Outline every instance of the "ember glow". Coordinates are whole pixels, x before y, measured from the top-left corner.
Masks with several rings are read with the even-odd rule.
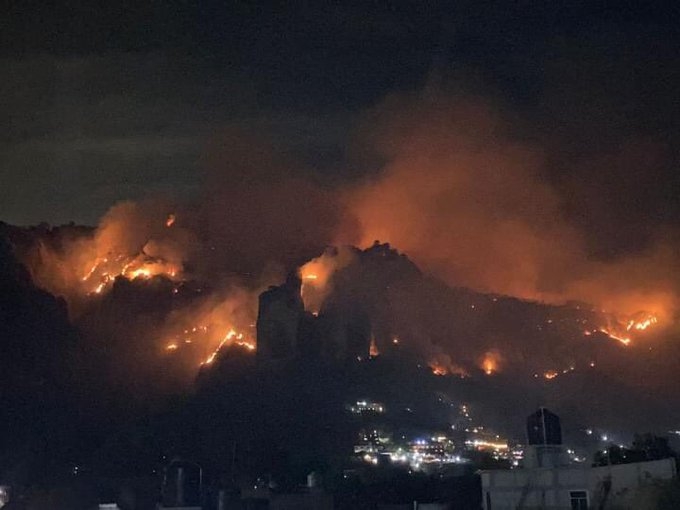
[[[640,321],[630,320],[627,326],[627,330],[635,329],[633,330],[643,331],[652,326],[658,323],[657,316],[651,315],[646,318]]]
[[[161,259],[155,259],[142,254],[134,257],[126,257],[122,255],[98,258],[89,268],[82,280],[88,294],[100,294],[114,282],[116,278],[121,277],[131,280],[152,278],[156,276],[162,276],[175,280],[182,269]]]
[[[215,350],[200,365],[211,365],[220,351],[227,345],[235,345],[243,348],[249,351],[254,351],[256,348],[254,343],[244,340],[244,334],[238,332],[231,328],[224,336]]]
[[[379,351],[376,343],[375,336],[372,336],[371,339],[369,350],[369,356],[371,357],[375,357],[379,356],[380,352]]]
[[[250,351],[255,351],[257,346],[253,343],[241,340],[240,340],[236,342],[235,341],[235,345],[242,347]]]
[[[611,317],[607,322],[607,324],[592,331],[587,330],[583,332],[586,336],[590,336],[594,332],[598,332],[603,333],[612,339],[617,341],[626,346],[630,345],[634,334],[647,331],[650,328],[659,324],[659,320],[656,315],[646,312],[638,312],[631,318],[621,320],[617,320]]]
[[[439,376],[443,376],[451,374],[455,374],[462,378],[470,375],[464,368],[453,362],[450,356],[442,353],[438,353],[431,358],[428,364],[433,374]]]
[[[604,333],[610,338],[618,341],[624,345],[629,345],[631,341],[631,338],[627,336],[623,336],[613,330],[603,327],[597,331]]]
[[[436,363],[432,363],[430,366],[431,369],[433,374],[439,376],[444,376],[448,374],[448,370],[443,366]]]
[[[172,358],[172,362],[180,367],[187,376],[195,375],[197,367],[214,364],[218,354],[229,347],[247,353],[256,351],[256,339],[255,322],[258,290],[251,291],[237,286],[224,294],[202,296],[202,292],[195,294],[197,300],[186,306],[180,306],[165,319],[163,328],[156,333],[158,345]]]
[[[201,351],[205,352],[206,346],[214,345],[215,337],[218,327],[214,326],[199,325],[190,328],[184,329],[182,333],[174,336],[172,340],[165,345],[165,350],[172,353],[178,353],[175,355],[183,355],[191,356],[191,352]],[[244,333],[240,332],[233,328],[228,328],[226,332],[220,335],[217,345],[213,348],[209,355],[200,362],[200,366],[212,364],[219,353],[223,348],[233,345],[250,352],[256,351],[256,345],[255,341]]]
[[[480,364],[480,368],[484,371],[486,375],[491,375],[499,370],[499,368],[502,358],[499,351],[494,349],[486,352],[482,358]]]

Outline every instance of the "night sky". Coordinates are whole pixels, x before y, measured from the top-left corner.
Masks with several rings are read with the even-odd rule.
[[[605,257],[644,246],[660,227],[675,231],[680,215],[678,158],[680,65],[677,10],[652,1],[639,8],[624,2],[604,8],[600,2],[505,2],[411,3],[397,2],[273,7],[262,4],[207,2],[72,2],[51,7],[38,2],[12,4],[1,32],[0,150],[0,220],[17,224],[78,222],[92,225],[116,201],[160,195],[182,199],[200,194],[211,143],[232,129],[264,136],[298,164],[300,175],[311,176],[327,188],[380,172],[380,163],[361,142],[368,112],[393,93],[444,90],[444,95],[471,94],[481,96],[508,120],[513,136],[541,147],[547,159],[543,176],[561,195],[563,213],[586,230],[594,252]]]

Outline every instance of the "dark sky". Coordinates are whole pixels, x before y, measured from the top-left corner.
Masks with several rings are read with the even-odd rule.
[[[595,209],[618,228],[622,220],[643,238],[650,222],[676,224],[680,217],[678,164],[680,75],[678,10],[669,3],[587,2],[291,2],[285,7],[271,7],[268,2],[97,2],[78,0],[49,5],[45,2],[13,2],[4,13],[0,41],[0,220],[21,224],[71,221],[93,223],[116,201],[162,193],[182,197],[198,194],[207,144],[225,130],[235,128],[265,134],[328,187],[376,169],[354,153],[354,132],[365,111],[393,92],[419,90],[435,82],[448,91],[463,90],[488,97],[515,122],[517,135],[542,145],[552,163],[549,178],[564,192],[566,210],[579,221],[591,222],[592,202],[606,201]]]

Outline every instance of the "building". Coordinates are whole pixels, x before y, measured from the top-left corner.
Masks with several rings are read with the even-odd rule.
[[[243,484],[238,491],[238,497],[233,498],[229,501],[224,501],[218,505],[218,510],[333,510],[334,505],[333,496],[321,487],[321,478],[317,473],[313,472],[307,476],[307,484],[291,491],[283,492],[277,489],[270,483]]]
[[[164,476],[161,488],[161,501],[158,506],[158,510],[202,510],[201,504],[203,496],[203,473],[201,467],[193,463],[176,459],[171,462],[165,469]]]
[[[1,508],[7,504],[10,500],[10,487],[6,485],[0,485],[0,508]]]
[[[541,408],[527,418],[527,446],[524,453],[524,466],[528,468],[558,467],[568,465],[569,461],[568,454],[562,445],[562,439],[561,426],[559,417],[545,408]]]
[[[562,440],[561,427],[559,417],[545,408],[541,408],[527,418],[527,435],[529,445],[562,445]]]
[[[466,434],[464,444],[466,449],[472,450],[489,452],[495,459],[509,459],[509,444],[507,440],[489,430],[481,426],[465,429]]]
[[[381,414],[385,412],[386,407],[383,403],[371,401],[371,400],[366,399],[364,400],[357,401],[355,405],[347,405],[345,408],[354,414],[373,413]]]
[[[483,510],[586,510],[592,508],[606,509],[611,508],[635,510],[634,499],[637,493],[659,480],[670,480],[676,476],[677,468],[673,458],[652,461],[594,467],[570,464],[562,446],[559,418],[544,408],[529,417],[527,421],[528,444],[525,451],[524,467],[519,469],[486,471],[481,472]]]

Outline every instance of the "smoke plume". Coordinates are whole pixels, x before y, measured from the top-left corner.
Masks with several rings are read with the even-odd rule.
[[[642,309],[660,313],[670,312],[676,303],[675,295],[677,259],[669,242],[653,242],[609,258],[599,257],[588,241],[594,236],[566,211],[568,193],[581,191],[556,187],[549,163],[554,158],[537,143],[522,139],[523,125],[509,123],[488,101],[480,98],[461,96],[450,98],[428,93],[421,95],[389,98],[366,117],[371,148],[385,163],[379,175],[349,192],[347,203],[361,226],[361,245],[368,246],[376,239],[389,242],[407,254],[426,270],[441,277],[451,284],[485,291],[550,302],[585,301],[610,310],[632,313]],[[601,185],[596,190],[606,196],[612,191]],[[626,225],[619,222],[615,228],[625,231]]]

